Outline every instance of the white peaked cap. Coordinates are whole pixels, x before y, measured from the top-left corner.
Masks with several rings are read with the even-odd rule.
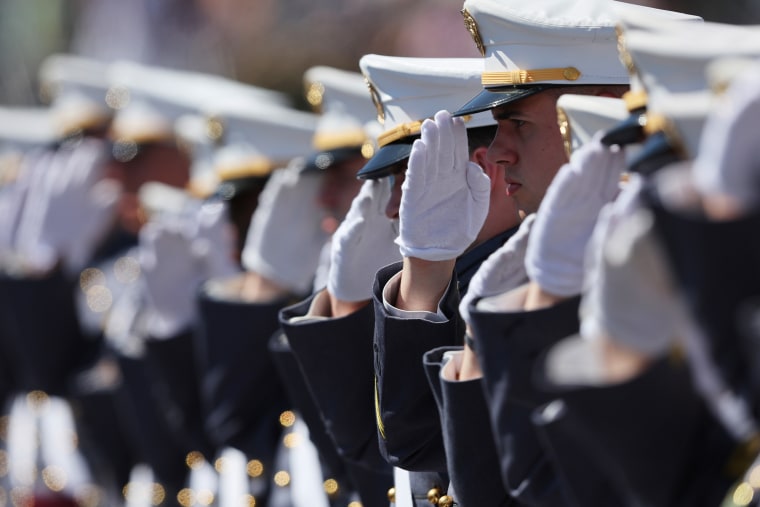
[[[708,89],[708,85],[705,69],[710,62],[720,58],[732,56],[753,56],[760,55],[760,30],[756,27],[732,25],[706,22],[704,23],[674,23],[668,31],[653,32],[649,30],[628,29],[624,31],[624,48],[622,52],[628,55],[648,95],[682,93]],[[658,100],[653,97],[649,100]]]
[[[263,176],[295,158],[305,156],[312,152],[312,141],[316,128],[318,115],[280,106],[263,106],[259,104],[248,103],[234,107],[218,108],[210,122],[218,132],[221,146],[216,152],[214,166],[220,179],[224,180],[257,175]]]
[[[133,62],[122,61],[113,64],[109,71],[110,88],[107,98],[109,105],[118,111],[112,126],[113,138],[139,142],[162,141],[175,137],[174,123],[180,116],[190,113],[204,113],[219,108],[229,108],[241,104],[251,103],[273,105],[288,105],[288,98],[282,93],[234,81],[220,76],[144,65]]]
[[[722,95],[734,80],[746,72],[754,71],[760,63],[760,59],[756,56],[743,56],[736,57],[730,56],[716,59],[708,63],[705,70],[706,78],[709,86],[713,93]]]
[[[478,58],[421,58],[388,56],[369,54],[360,58],[360,67],[370,87],[370,93],[384,131],[377,137],[378,151],[359,173],[359,178],[373,178],[385,176],[385,170],[390,166],[407,158],[411,150],[411,136],[419,135],[422,122],[427,118],[431,118],[440,110],[455,111],[465,101],[481,89],[480,78],[482,71],[482,60]],[[468,129],[496,125],[495,121],[489,111],[466,116],[465,123]]]
[[[557,102],[558,120],[568,156],[581,146],[591,140],[598,131],[606,131],[628,117],[628,110],[623,99],[588,95],[564,94],[559,97]]]
[[[57,141],[57,131],[54,124],[53,116],[49,108],[45,107],[0,107],[0,152],[9,149],[23,151]]]
[[[363,56],[360,60],[360,67],[369,84],[373,100],[386,133],[400,127],[407,127],[412,130],[411,134],[419,134],[419,124],[416,129],[411,126],[433,116],[442,109],[455,111],[461,103],[481,88],[480,81],[483,65],[482,60],[477,58],[420,58],[387,56],[371,54]],[[476,114],[466,123],[468,127],[495,125],[495,121],[490,113]]]
[[[754,58],[760,55],[760,31],[755,27],[706,22],[699,24],[674,24],[670,30],[655,32],[631,29],[624,32],[625,48],[647,92],[647,134],[663,132],[671,145],[682,157],[689,158],[695,156],[706,117],[712,105],[713,96],[707,70],[711,63],[730,57],[741,57]]]
[[[700,23],[704,21],[700,16],[628,3],[615,1],[613,4],[613,9],[618,19],[618,23],[623,30],[633,29],[657,31],[668,31],[674,22],[691,22]]]
[[[40,91],[43,99],[51,102],[55,127],[59,135],[67,135],[82,129],[103,127],[111,118],[113,113],[106,103],[106,93],[109,87],[108,74],[108,64],[96,60],[69,54],[54,54],[47,57],[42,63],[39,69]]]
[[[304,72],[305,99],[320,116],[314,138],[314,147],[318,152],[350,147],[361,147],[368,139],[368,134],[364,127],[375,118],[376,114],[368,92],[368,88],[364,77],[359,73],[326,66],[315,66]]]
[[[616,25],[617,15],[610,0],[534,0],[529,2],[514,0],[465,0],[463,11],[466,27],[484,58],[481,94],[460,108],[458,115],[486,109],[528,96],[550,86],[563,85],[613,84],[628,84],[628,73],[618,58]]]

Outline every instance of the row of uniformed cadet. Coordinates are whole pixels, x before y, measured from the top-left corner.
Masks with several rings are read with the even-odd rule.
[[[3,360],[9,362],[3,394],[31,393],[14,403],[6,440],[11,466],[4,498],[40,500],[48,494],[94,504],[242,504],[299,505],[316,502],[351,502],[356,495],[350,483],[373,483],[376,471],[350,479],[312,409],[309,437],[321,448],[317,458],[293,412],[267,343],[277,324],[277,311],[287,300],[309,293],[326,237],[344,215],[359,184],[354,175],[371,149],[365,120],[374,114],[361,75],[321,67],[310,70],[311,100],[325,106],[324,125],[317,125],[317,116],[285,107],[283,95],[213,77],[119,62],[109,67],[76,57],[56,56],[42,70],[43,80],[57,100],[46,118],[50,132],[7,173],[3,204],[7,207],[3,249],[4,271]],[[67,465],[77,449],[62,456],[37,447],[35,431],[18,431],[20,420],[58,420],[62,417],[38,408],[57,404],[64,395],[77,415],[77,438],[90,469],[76,478]],[[342,110],[351,96],[362,97],[367,113],[356,117]],[[285,162],[261,197],[261,212],[250,220],[263,187],[274,167]],[[307,165],[297,158],[314,151],[314,145],[323,151]],[[220,280],[197,297],[199,284],[207,279]],[[49,469],[64,470],[54,485],[46,479]],[[209,188],[216,193],[205,202],[194,197],[209,195]],[[49,147],[60,132],[68,137]],[[57,438],[72,438],[63,428]]]
[[[359,76],[320,67],[312,72],[307,97],[325,108],[319,120],[277,104],[282,97],[213,78],[125,64],[111,66],[104,86],[91,77],[81,86],[117,108],[116,114],[80,93],[52,112],[79,133],[54,148],[30,151],[3,190],[2,383],[7,393],[31,393],[13,402],[7,438],[10,498],[67,492],[81,503],[106,504],[146,502],[189,505],[300,505],[304,503],[383,505],[749,505],[756,497],[756,356],[752,115],[757,98],[758,35],[754,28],[704,23],[696,17],[606,0],[532,3],[466,0],[464,21],[484,59],[426,59],[365,55],[358,64],[371,90],[351,85]],[[57,435],[48,420],[68,420],[56,396],[69,399],[87,468],[68,446],[51,454]],[[174,130],[181,131],[193,159],[176,147]],[[379,133],[367,119],[376,112],[383,125]],[[142,473],[145,463],[149,478],[122,486]],[[368,159],[372,140],[380,150]]]
[[[705,101],[711,98],[705,76],[707,63],[733,55],[756,56],[758,34],[751,29],[701,23],[697,17],[609,2],[525,4],[473,0],[464,3],[466,24],[486,59],[479,71],[485,91],[466,105],[446,105],[452,81],[467,82],[467,64],[449,59],[448,73],[435,61],[364,56],[360,64],[386,122],[378,153],[360,173],[367,182],[333,241],[333,261],[325,290],[281,313],[283,325],[342,454],[371,466],[380,456],[397,467],[391,501],[400,505],[719,505],[724,501],[747,505],[757,484],[748,460],[756,453],[750,379],[735,379],[750,372],[752,347],[721,341],[753,289],[731,290],[728,305],[713,293],[724,275],[752,272],[748,252],[734,271],[705,279],[709,259],[694,262],[694,248],[701,249],[711,231],[690,231],[689,216],[674,218],[660,201],[695,204],[684,174],[679,180],[662,166],[698,157],[700,140],[708,153],[716,147],[694,126],[705,119]],[[679,291],[669,284],[670,276],[645,206],[660,212],[663,235],[674,244],[670,253],[683,281]],[[491,110],[497,129],[484,154],[477,151],[478,112]],[[391,225],[377,218],[385,200],[373,180],[388,179],[393,191],[385,209]],[[493,214],[505,194],[520,218]],[[385,252],[390,237],[399,248],[401,263],[386,265],[396,252]],[[713,160],[711,185],[720,182],[722,160]],[[378,269],[368,304],[371,279],[358,271]],[[724,245],[709,249],[726,266]],[[472,122],[458,123],[442,107]],[[476,265],[471,279],[464,268],[468,261]],[[612,127],[626,116],[626,107],[634,114],[619,127]],[[642,87],[627,93],[631,78]],[[731,488],[744,469],[748,476]]]

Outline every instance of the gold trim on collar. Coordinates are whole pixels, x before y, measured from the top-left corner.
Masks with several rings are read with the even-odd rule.
[[[485,47],[478,29],[477,23],[473,17],[465,8],[460,11],[463,16],[465,28],[469,32],[472,37],[481,56],[485,56],[486,52]]]
[[[629,112],[646,107],[647,103],[647,93],[643,89],[638,91],[629,91],[623,94],[622,98]]]
[[[481,81],[484,86],[521,85],[545,81],[559,80],[574,81],[580,78],[581,73],[576,67],[566,67],[562,68],[552,68],[528,70],[496,71],[483,72]]]
[[[377,142],[379,147],[382,147],[408,136],[419,134],[421,129],[422,120],[401,124],[394,128],[384,132],[378,136]]]

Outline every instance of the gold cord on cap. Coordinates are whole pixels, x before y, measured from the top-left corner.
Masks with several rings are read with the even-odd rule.
[[[575,81],[580,78],[581,73],[576,67],[565,67],[563,68],[552,68],[528,70],[495,71],[483,72],[481,82],[485,86],[520,85],[546,81],[562,80],[571,81]]]
[[[646,107],[647,103],[647,93],[643,89],[638,91],[628,91],[623,94],[622,98],[629,112]]]
[[[378,136],[378,146],[382,147],[405,137],[420,133],[422,121],[418,120],[413,122],[405,123],[383,133]]]

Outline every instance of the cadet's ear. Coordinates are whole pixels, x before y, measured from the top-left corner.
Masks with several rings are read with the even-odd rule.
[[[470,158],[481,167],[491,181],[491,188],[493,189],[495,184],[504,177],[498,172],[499,167],[498,165],[489,161],[486,155],[488,151],[488,147],[482,146],[475,149]]]

